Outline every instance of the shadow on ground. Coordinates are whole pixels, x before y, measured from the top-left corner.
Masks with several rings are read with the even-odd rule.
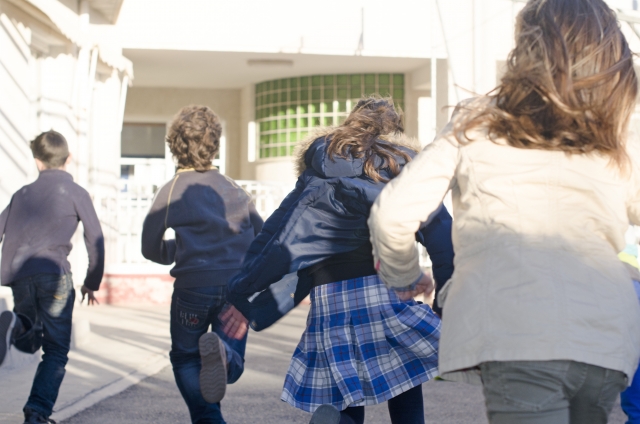
[[[235,384],[230,386],[222,403],[222,410],[226,421],[230,424],[307,424],[311,415],[293,408],[279,399],[290,357],[304,328],[307,309],[303,307],[294,311],[274,327],[260,333],[250,333],[247,351],[245,375]],[[121,424],[164,423],[190,423],[189,414],[174,381],[171,367],[167,367],[157,374],[115,396],[103,401],[67,420],[64,424],[96,424],[117,423]],[[481,388],[458,383],[432,381],[424,385],[426,423],[451,424],[486,424]],[[367,408],[365,423],[370,424],[386,424],[390,422],[385,404]],[[610,419],[609,424],[623,424],[625,420],[618,403]]]

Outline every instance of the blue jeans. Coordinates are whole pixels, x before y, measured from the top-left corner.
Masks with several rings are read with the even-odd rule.
[[[623,410],[628,417],[626,424],[640,424],[640,367],[636,372],[631,386],[621,393],[621,405]]]
[[[14,342],[14,346],[20,351],[32,354],[36,352],[42,347],[44,353],[36,371],[29,398],[25,406],[47,417],[51,415],[64,375],[70,347],[72,319],[72,314],[75,296],[71,274],[64,275],[50,274],[39,274],[16,281],[11,287],[14,299],[14,311],[18,316],[25,331]]]
[[[199,351],[199,338],[208,331],[209,325],[225,344],[227,359],[227,383],[231,384],[238,380],[244,369],[244,358],[246,343],[246,336],[241,340],[229,339],[221,330],[221,323],[218,316],[225,304],[227,286],[213,286],[212,287],[182,288],[175,288],[172,296],[170,329],[172,342],[170,357],[177,385],[188,407],[192,422],[202,424],[208,423],[225,424],[219,404],[209,404],[203,398],[200,391],[199,375],[201,368],[201,361]]]
[[[640,366],[635,374],[631,386],[621,393],[621,405],[623,410],[628,417],[628,420],[626,424],[640,424]],[[634,286],[639,299],[640,301],[640,282],[633,280]]]

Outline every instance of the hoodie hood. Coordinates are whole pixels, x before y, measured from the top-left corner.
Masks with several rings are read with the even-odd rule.
[[[364,158],[355,158],[349,157],[345,158],[339,157],[329,158],[327,152],[328,139],[330,135],[336,127],[320,128],[299,144],[295,154],[295,164],[298,177],[307,169],[312,169],[325,178],[344,177],[357,177],[363,175],[364,162]],[[380,141],[394,145],[412,157],[420,150],[420,145],[416,139],[410,138],[403,134],[392,134],[379,137]],[[399,165],[404,165],[404,159],[400,157],[398,160]]]

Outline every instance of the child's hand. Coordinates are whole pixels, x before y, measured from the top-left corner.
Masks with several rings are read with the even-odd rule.
[[[248,321],[241,312],[237,310],[234,306],[227,304],[219,315],[219,318],[223,326],[222,331],[229,337],[240,341],[246,334],[248,330]]]
[[[99,305],[99,303],[96,298],[94,294],[94,290],[88,289],[84,284],[81,288],[82,298],[80,302],[82,304],[85,298],[86,295],[87,297],[87,304],[90,305]]]
[[[407,301],[411,299],[420,294],[424,293],[427,298],[432,292],[435,288],[432,278],[427,274],[423,274],[421,278],[416,285],[415,289],[410,291],[396,291],[396,294],[401,301]]]

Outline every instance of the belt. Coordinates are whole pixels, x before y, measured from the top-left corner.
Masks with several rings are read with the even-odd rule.
[[[311,271],[310,275],[313,281],[312,283],[312,287],[316,287],[327,284],[346,280],[360,278],[377,274],[377,273],[371,261],[364,261],[360,262],[349,262],[333,264],[327,264]]]

